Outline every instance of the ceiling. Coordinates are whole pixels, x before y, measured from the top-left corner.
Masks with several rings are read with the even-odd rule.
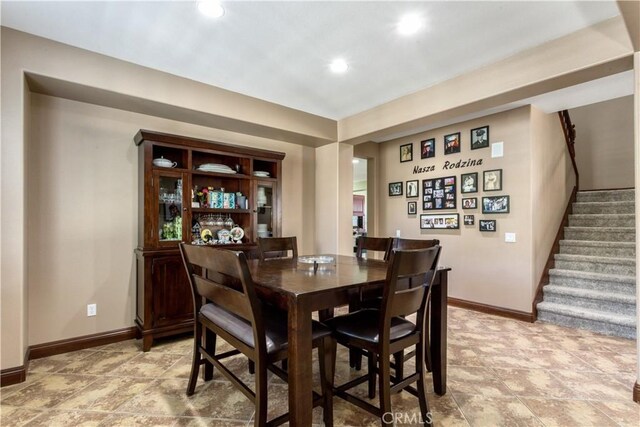
[[[207,18],[198,12],[195,1],[133,2],[116,1],[56,2],[5,1],[1,1],[1,21],[2,25],[81,48],[333,119],[346,117],[470,71],[619,14],[616,1],[418,1],[410,2],[388,1],[327,2],[285,1],[274,2],[224,1],[225,15],[217,19]],[[424,27],[413,36],[401,36],[396,30],[397,21],[408,12],[424,18]],[[328,67],[329,62],[339,57],[349,62],[349,70],[343,74],[333,74]]]

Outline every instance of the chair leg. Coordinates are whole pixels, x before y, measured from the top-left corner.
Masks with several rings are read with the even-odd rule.
[[[281,362],[281,366],[282,370],[287,371],[288,371],[288,359],[283,359]]]
[[[187,389],[187,395],[190,396],[194,394],[195,388],[197,382],[197,378],[200,370],[201,359],[200,346],[202,338],[202,326],[196,318],[194,325],[194,342],[192,362],[191,372]]]
[[[349,355],[350,367],[354,368],[358,371],[360,371],[362,367],[362,358],[363,356],[361,351],[357,349],[350,349],[349,351]]]
[[[394,359],[395,371],[395,378],[394,383],[398,383],[401,382],[404,377],[404,351],[401,350],[393,355]]]
[[[379,367],[378,371],[379,375],[379,393],[380,407],[382,415],[381,419],[383,426],[393,426],[394,424],[392,418],[394,418],[384,414],[391,414],[391,401],[390,362],[390,354],[380,355],[379,360]]]
[[[205,327],[205,348],[208,354],[215,355],[216,349],[216,334],[212,331]],[[211,380],[213,377],[213,369],[214,367],[212,363],[207,360],[205,362],[204,376],[204,380],[207,381]]]
[[[370,352],[368,359],[368,395],[370,399],[375,398],[376,390],[376,373],[378,361],[377,360],[378,358],[376,353]]]
[[[318,347],[318,356],[320,364],[320,368],[321,386],[323,398],[323,418],[325,427],[333,427],[333,394],[334,378],[336,354],[336,341],[330,337],[325,337],[323,341],[322,345]]]
[[[248,370],[250,374],[255,374],[255,364],[253,360],[248,359]]]
[[[255,414],[254,425],[255,427],[267,425],[267,371],[266,366],[262,365],[259,360],[256,365],[255,384]]]
[[[424,354],[425,342],[421,342],[416,345],[416,370],[419,375],[417,383],[417,389],[421,415],[423,424],[432,425],[431,414],[429,408],[427,397],[426,383],[425,378],[426,374],[425,369],[425,359]]]

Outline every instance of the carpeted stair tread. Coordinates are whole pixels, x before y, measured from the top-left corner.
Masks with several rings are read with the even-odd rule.
[[[567,277],[589,280],[608,282],[615,282],[629,284],[635,284],[635,275],[617,275],[571,270],[554,269],[549,270],[550,276]]]
[[[614,257],[592,256],[585,255],[567,254],[556,254],[553,258],[557,261],[565,261],[584,262],[606,264],[615,264],[624,265],[635,266],[635,258],[621,257]]]
[[[635,327],[636,321],[634,316],[623,315],[591,309],[543,301],[537,305],[538,311],[547,311],[553,313],[576,318],[608,323],[621,326],[630,327]]]
[[[635,248],[635,242],[620,242],[616,241],[608,242],[599,241],[577,240],[560,240],[560,246],[582,246],[597,247],[620,248]]]
[[[572,205],[573,210],[572,214],[635,214],[635,201],[612,201],[600,202],[590,201],[588,202],[576,202]]]
[[[635,233],[635,227],[587,227],[579,226],[577,227],[565,227],[565,230],[585,231],[587,232],[591,231],[596,232],[601,232],[603,231],[615,233]]]
[[[611,214],[599,213],[582,213],[580,214],[575,214],[569,215],[569,226],[574,227],[622,227],[635,227],[635,215],[628,213]]]
[[[608,291],[567,287],[564,286],[552,285],[551,284],[544,287],[544,293],[553,293],[573,297],[605,301],[613,303],[618,303],[634,305],[636,300],[635,295],[620,293],[616,293]]]
[[[595,200],[604,201],[633,201],[635,198],[635,189],[626,189],[624,190],[605,190],[583,191],[577,193],[577,201],[582,202]]]

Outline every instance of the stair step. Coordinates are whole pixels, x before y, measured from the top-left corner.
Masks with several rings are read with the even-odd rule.
[[[626,189],[622,190],[605,190],[589,191],[577,192],[577,202],[591,202],[618,201],[634,201],[635,197],[635,189]]]
[[[573,214],[635,214],[635,202],[631,201],[614,201],[612,202],[577,202],[573,204]]]
[[[581,240],[560,240],[560,254],[570,254],[596,256],[621,257],[634,258],[636,253],[635,248],[635,242],[609,242]]]
[[[564,270],[572,270],[592,272],[607,274],[624,275],[635,276],[635,258],[619,258],[596,256],[592,256],[569,254],[557,254],[554,256],[555,262],[555,267]]]
[[[544,296],[544,301],[548,302],[598,310],[615,314],[620,314],[634,316],[636,312],[636,300],[635,295],[625,294],[592,289],[584,289],[554,285],[548,285],[543,288]]]
[[[538,315],[538,320],[569,327],[591,330],[600,333],[632,339],[636,338],[636,321],[635,316],[631,316],[619,314],[614,314],[597,310],[580,307],[574,307],[564,304],[543,301],[537,305]]]
[[[550,280],[550,284],[568,287],[599,290],[616,293],[621,293],[635,296],[636,284],[635,276],[605,274],[568,270],[563,270],[555,268],[549,270]]]
[[[635,242],[635,228],[621,227],[565,227],[565,238],[569,240],[588,240],[592,241],[627,242]]]
[[[578,214],[569,216],[569,226],[574,227],[635,227],[635,214]]]

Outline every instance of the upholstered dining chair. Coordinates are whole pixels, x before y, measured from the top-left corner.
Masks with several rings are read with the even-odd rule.
[[[333,330],[333,335],[340,344],[363,351],[368,358],[368,373],[334,388],[334,394],[381,418],[383,425],[393,425],[393,418],[384,415],[392,412],[390,394],[405,390],[418,397],[422,421],[430,424],[431,417],[427,400],[425,378],[425,316],[431,293],[431,285],[435,275],[431,270],[437,265],[441,247],[437,245],[427,249],[392,250],[386,277],[382,303],[379,308],[367,308],[330,319],[325,323]],[[406,377],[392,379],[390,356],[413,345],[416,349],[416,372]],[[369,398],[375,397],[375,379],[377,375],[379,383],[379,406],[375,406],[364,400],[348,392],[348,390],[364,382],[369,382]],[[400,281],[411,279],[423,285],[410,288],[399,287]],[[404,318],[416,312],[415,324]],[[410,386],[417,381],[417,388]]]
[[[288,257],[289,250],[291,253],[291,258],[298,258],[297,239],[294,235],[293,237],[270,237],[266,238],[258,237],[257,240],[260,260],[263,260],[271,258],[275,258]]]
[[[287,373],[273,364],[287,358],[288,344],[287,314],[262,302],[258,299],[244,253],[207,247],[187,245],[182,243],[180,249],[191,286],[194,304],[194,343],[192,367],[187,389],[187,396],[194,393],[200,366],[204,364],[204,381],[212,380],[214,366],[233,384],[255,404],[255,426],[276,426],[288,421],[288,413],[267,422],[267,368],[287,382]],[[332,404],[332,392],[335,346],[329,329],[315,321],[312,326],[313,347],[319,349],[320,372],[322,396],[314,392],[314,406],[322,405],[325,425],[333,425]],[[223,359],[242,353],[255,364],[255,393],[223,364]],[[216,339],[219,335],[235,349],[216,355]]]

